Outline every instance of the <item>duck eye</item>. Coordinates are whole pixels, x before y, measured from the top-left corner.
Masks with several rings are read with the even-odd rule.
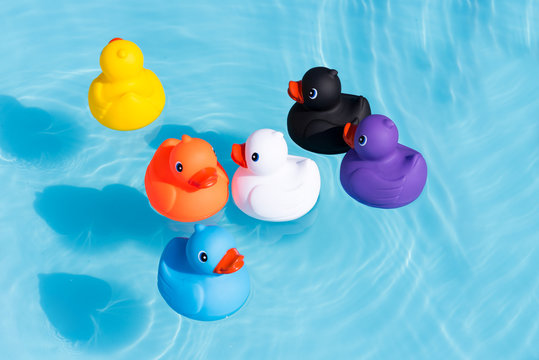
[[[208,260],[208,256],[207,255],[204,251],[200,251],[199,254],[199,260],[203,263],[204,263]]]
[[[254,162],[256,162],[260,159],[259,158],[258,152],[257,154],[256,152],[252,154],[252,157],[251,157]]]
[[[361,135],[358,139],[358,144],[361,146],[365,146],[367,142],[367,137],[365,135]]]
[[[314,99],[317,97],[317,93],[318,94],[316,89],[315,88],[311,88],[308,95],[310,99]]]
[[[179,162],[176,162],[176,166],[175,167],[177,172],[182,172],[183,168],[183,164],[182,166],[181,162],[177,161]]]

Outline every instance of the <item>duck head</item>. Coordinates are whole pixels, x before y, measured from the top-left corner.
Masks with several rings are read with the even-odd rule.
[[[188,191],[194,191],[211,187],[217,183],[218,177],[217,168],[218,164],[216,155],[211,145],[207,142],[198,138],[193,138],[184,134],[181,140],[172,150],[170,154],[169,161],[170,170],[181,186]]]
[[[289,81],[288,95],[297,102],[303,104],[304,107],[311,110],[326,110],[335,106],[339,101],[341,93],[341,85],[337,70],[331,69],[324,67],[316,67],[307,71],[304,75],[301,81]]]
[[[348,145],[355,150],[358,155],[363,159],[374,160],[383,158],[391,154],[395,149],[398,142],[398,129],[392,120],[385,116],[381,115],[370,115],[358,123],[347,123],[344,129],[343,138]]]
[[[186,246],[186,256],[190,265],[196,272],[208,275],[217,275],[233,273],[241,269],[244,264],[243,257],[235,247],[235,243],[233,238],[228,232],[221,228],[216,226],[208,226],[197,224],[195,227],[195,232],[189,239]]]
[[[137,75],[143,68],[143,54],[139,47],[133,42],[119,38],[114,38],[109,43],[102,51],[100,58],[100,65],[103,73],[109,80],[122,80],[130,78]]]
[[[271,129],[261,129],[252,133],[244,144],[233,144],[231,158],[240,166],[247,168],[257,175],[267,175],[279,170],[287,160],[288,150],[286,142],[282,133]]]

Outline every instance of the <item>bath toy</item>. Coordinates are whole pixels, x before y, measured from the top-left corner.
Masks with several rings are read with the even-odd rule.
[[[234,313],[242,307],[250,294],[250,283],[248,273],[244,266],[243,256],[236,249],[233,237],[222,228],[215,226],[206,226],[197,224],[193,235],[189,238],[175,238],[171,240],[164,250],[160,260],[158,272],[158,288],[166,303],[175,311],[181,315],[192,319],[206,321],[222,319]]]
[[[313,160],[297,156],[288,156],[288,149],[282,133],[269,129],[262,129],[254,132],[249,136],[245,144],[240,145],[234,144],[232,150],[232,158],[240,167],[235,173],[232,180],[232,191],[233,199],[238,208],[248,215],[257,219],[276,222],[296,219],[304,215],[312,209],[316,202],[320,191],[320,175],[317,165]]]
[[[289,111],[287,123],[289,134],[293,141],[306,150],[317,153],[326,154],[333,154],[344,153],[350,149],[342,138],[343,130],[346,123],[354,121],[359,121],[371,114],[370,105],[365,97],[341,93],[341,84],[336,70],[329,69],[324,67],[316,67],[307,71],[301,81],[289,81],[288,95],[296,102]]]
[[[145,177],[145,188],[151,205],[159,213],[173,220],[185,222],[194,222],[210,217],[223,208],[227,201],[229,180],[225,171],[219,163],[211,145],[207,142],[201,139],[183,135],[181,140],[171,138],[164,141],[157,150],[148,166]]]
[[[343,137],[351,148],[342,160],[340,171],[340,178],[343,188],[351,197],[364,204],[375,207],[384,208],[394,208],[406,205],[415,200],[421,193],[426,181],[427,173],[426,162],[420,153],[398,143],[398,130],[393,121],[382,115],[370,115],[358,124],[347,124],[344,130]]]
[[[150,70],[143,68],[143,55],[139,47],[131,41],[115,38],[103,49],[100,58],[101,74],[91,83],[88,95],[88,100],[91,113],[103,125],[115,130],[133,130],[141,128],[153,122],[160,114],[164,107],[165,101],[165,95],[163,87],[157,76]]]

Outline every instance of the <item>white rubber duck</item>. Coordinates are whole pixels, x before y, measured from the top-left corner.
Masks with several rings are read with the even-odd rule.
[[[288,155],[288,148],[282,133],[271,129],[261,129],[252,133],[244,144],[234,144],[232,148],[232,158],[240,167],[235,173],[232,180],[232,194],[234,201],[238,208],[248,215],[261,220],[278,222],[294,220],[308,213],[316,203],[320,190],[320,175],[317,165],[313,160],[297,156]]]

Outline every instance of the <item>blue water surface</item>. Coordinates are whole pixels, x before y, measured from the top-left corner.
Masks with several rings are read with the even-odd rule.
[[[539,3],[535,1],[207,1],[34,1],[3,1],[0,13],[0,343],[1,359],[539,359]],[[291,154],[313,157],[320,169],[323,185],[317,206],[302,219],[277,225],[247,218],[230,200],[224,210],[204,223],[221,225],[234,235],[251,276],[252,293],[245,307],[228,319],[206,324],[178,316],[162,300],[156,286],[157,266],[162,249],[173,236],[189,236],[194,226],[165,219],[149,206],[143,182],[146,167],[161,140],[186,134],[209,140],[230,177],[237,167],[230,158],[231,144],[244,141],[253,130],[269,127],[286,133],[286,116],[293,102],[286,93],[288,80],[299,80],[308,68],[322,65],[338,69],[344,92],[366,95],[374,112],[388,115],[399,126],[400,142],[423,153],[430,173],[420,199],[402,209],[384,210],[363,206],[346,195],[338,179],[341,157],[310,154],[287,139]],[[168,98],[163,113],[154,123],[138,131],[120,132],[103,127],[91,116],[87,101],[88,86],[99,73],[99,52],[115,36],[135,41],[145,54],[145,66],[155,72],[163,83]]]

